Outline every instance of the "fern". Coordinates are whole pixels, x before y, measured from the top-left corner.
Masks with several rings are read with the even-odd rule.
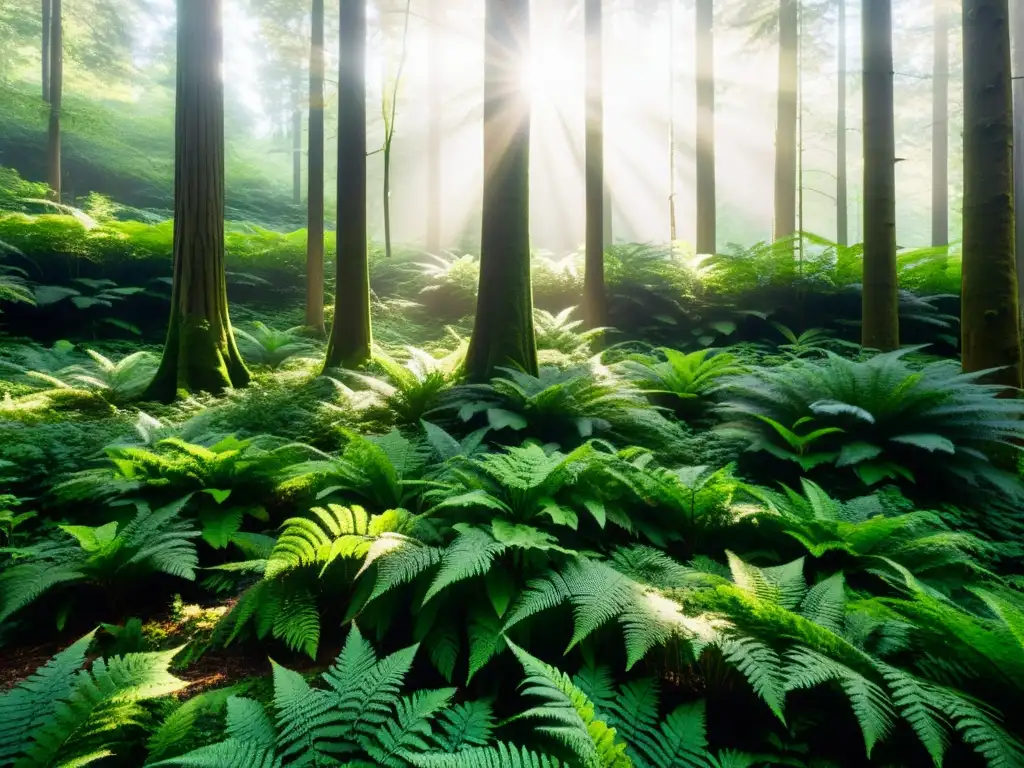
[[[626,745],[616,740],[616,732],[594,716],[594,705],[586,696],[565,674],[533,657],[521,648],[510,642],[510,646],[522,665],[527,676],[523,684],[524,694],[537,696],[545,702],[519,715],[517,719],[538,719],[548,723],[538,729],[554,737],[571,751],[585,768],[627,768],[631,763],[625,753]]]
[[[179,515],[185,500],[180,500],[160,509],[151,510],[144,504],[138,504],[139,513],[122,528],[115,521],[99,527],[77,526],[60,526],[60,534],[34,545],[9,550],[15,557],[14,563],[0,573],[0,621],[4,621],[52,588],[93,580],[114,589],[119,580],[135,579],[154,572],[163,572],[179,578],[194,580],[198,559],[193,540],[200,535]]]
[[[786,669],[786,687],[789,691],[800,688],[810,688],[828,681],[837,681],[850,701],[864,737],[866,752],[869,758],[875,745],[886,737],[892,728],[894,716],[893,706],[884,690],[872,681],[845,666],[807,648],[796,647],[785,653]]]
[[[616,689],[613,685],[611,675],[607,669],[589,667],[573,680],[594,704],[596,715],[607,723],[628,744],[627,753],[636,765],[654,768],[702,768],[708,762],[704,701],[699,701],[682,705],[662,719],[659,715],[660,693],[657,681],[651,677],[632,681]]]
[[[545,755],[502,743],[492,747],[468,749],[454,754],[412,754],[407,756],[408,761],[418,768],[569,768],[569,764]]]
[[[505,623],[505,630],[538,613],[568,602],[573,605],[575,631],[566,651],[571,649],[607,622],[615,618],[624,630],[628,670],[654,647],[665,643],[674,637],[689,639],[694,637],[701,627],[700,623],[683,615],[681,606],[663,595],[656,589],[632,579],[606,563],[581,557],[569,560],[561,570],[531,581],[509,613]]]
[[[56,657],[22,685],[0,698],[0,711],[4,716],[0,739],[0,754],[8,759],[18,756],[19,766],[85,765],[110,755],[128,731],[145,723],[146,713],[139,702],[167,695],[183,688],[185,683],[167,672],[171,661],[181,648],[159,653],[143,653],[96,660],[89,671],[79,671],[92,638],[91,633]]]
[[[777,653],[767,645],[753,638],[742,636],[730,637],[726,636],[719,639],[715,643],[721,651],[725,661],[734,666],[748,681],[758,696],[764,701],[779,720],[785,723],[785,717],[783,713],[786,681],[782,661]]]

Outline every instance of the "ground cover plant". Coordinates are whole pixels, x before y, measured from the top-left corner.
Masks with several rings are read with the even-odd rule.
[[[443,13],[405,2],[13,0],[0,4],[0,766],[222,768],[329,766],[404,768],[926,768],[1024,768],[1024,406],[1012,201],[1010,46],[1005,0],[964,0],[963,60],[948,60],[951,18],[930,1],[818,3],[735,0],[652,3],[445,0]],[[847,12],[861,20],[863,125],[847,124]],[[769,119],[747,68],[769,38],[779,80]],[[680,33],[692,25],[694,125],[682,124]],[[775,152],[772,210],[757,207],[761,151]],[[934,122],[931,180],[921,182],[920,120]],[[850,132],[864,139],[863,180],[846,167]],[[950,110],[942,85],[963,80],[963,109]],[[929,234],[921,223],[921,186],[933,203]],[[585,199],[585,222],[575,222],[570,197]]]

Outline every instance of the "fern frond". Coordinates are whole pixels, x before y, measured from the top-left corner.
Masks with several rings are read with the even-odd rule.
[[[864,737],[866,753],[869,758],[873,747],[891,731],[895,712],[888,696],[882,688],[862,675],[823,655],[804,647],[796,647],[786,652],[786,690],[815,687],[831,680],[838,683],[850,701]]]
[[[160,767],[175,768],[281,768],[282,762],[272,749],[255,744],[234,739],[229,739],[223,742],[205,746],[181,756],[175,757],[150,764],[154,768]]]
[[[766,645],[752,638],[743,636],[721,638],[714,643],[720,648],[725,660],[734,666],[746,678],[760,698],[765,702],[780,721],[786,722],[783,712],[786,684],[782,661],[776,652]]]
[[[0,762],[11,760],[28,749],[32,742],[32,735],[50,719],[55,705],[69,698],[73,689],[76,675],[84,663],[86,654],[96,632],[90,632],[51,659],[26,680],[0,697]]]
[[[28,765],[47,765],[63,761],[71,761],[106,750],[109,744],[119,739],[124,729],[140,724],[144,713],[138,702],[167,695],[183,688],[186,684],[167,672],[171,661],[178,652],[180,648],[166,652],[130,654],[108,660],[98,659],[89,671],[80,671],[71,693],[65,701],[56,703],[56,711],[34,735],[34,743],[25,756]]]
[[[506,549],[505,545],[497,541],[486,531],[477,528],[456,525],[459,535],[442,553],[440,567],[424,598],[424,604],[455,582],[483,575],[489,571],[494,559],[502,554]]]
[[[731,551],[725,551],[734,580],[739,587],[761,599],[791,610],[796,608],[804,597],[807,590],[803,574],[804,560],[800,558],[788,564],[766,568],[761,568],[745,562]]]
[[[595,717],[593,705],[582,691],[574,685],[567,675],[535,658],[508,640],[509,645],[524,668],[526,678],[522,685],[526,695],[533,695],[543,699],[544,703],[519,715],[516,719],[538,719],[552,723],[538,729],[555,737],[578,757],[585,768],[628,768],[631,764],[626,754],[626,744],[617,741],[615,731]]]
[[[446,709],[441,714],[439,723],[440,733],[435,733],[434,738],[440,748],[450,753],[472,748],[486,747],[490,742],[493,730],[496,724],[491,703],[484,701],[470,701]]]
[[[430,749],[428,739],[432,732],[432,717],[439,711],[447,707],[455,693],[455,689],[440,689],[429,691],[418,691],[395,702],[393,716],[382,723],[374,731],[372,736],[364,734],[360,740],[366,753],[378,764],[392,768],[405,768],[404,755],[412,753],[421,753]]]

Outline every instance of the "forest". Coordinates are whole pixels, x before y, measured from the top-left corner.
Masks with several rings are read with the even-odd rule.
[[[238,768],[329,766],[405,768],[917,768],[1024,768],[1024,407],[1021,333],[1024,200],[1024,3],[1019,0],[0,0],[0,766]]]

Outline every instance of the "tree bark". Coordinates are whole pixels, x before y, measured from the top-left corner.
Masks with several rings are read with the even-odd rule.
[[[59,202],[61,198],[62,182],[61,159],[61,118],[63,79],[63,43],[62,0],[52,0],[50,26],[51,32],[50,53],[50,102],[48,136],[48,182],[54,200]]]
[[[309,112],[307,222],[306,305],[306,326],[323,338],[325,334],[323,289],[324,269],[324,92],[325,59],[324,54],[324,0],[312,0],[310,69],[309,88]]]
[[[948,157],[948,106],[949,62],[948,43],[949,31],[948,0],[934,0],[934,35],[932,177],[932,246],[946,246],[949,240]]]
[[[372,346],[367,239],[366,79],[365,63],[367,23],[365,0],[339,0],[340,43],[338,101],[339,105],[338,156],[336,293],[333,323],[324,367],[355,367],[370,359]]]
[[[431,0],[430,6],[431,16],[431,25],[428,35],[428,73],[427,94],[428,106],[427,187],[427,234],[426,243],[427,251],[435,254],[440,252],[442,246],[441,223],[441,177],[442,173],[441,158],[443,149],[442,110],[442,64],[443,58],[442,35],[443,8],[444,0]]]
[[[964,189],[962,279],[962,359],[964,372],[1000,368],[988,377],[991,382],[1021,387],[1021,341],[1014,245],[1014,209],[1013,204],[1011,58],[1007,0],[963,0],[964,113]]]
[[[41,5],[42,31],[41,40],[41,53],[42,97],[43,101],[48,103],[50,99],[50,50],[52,7],[51,0],[42,0]]]
[[[292,113],[291,128],[292,148],[293,202],[296,206],[301,204],[302,170],[302,113],[299,103],[300,79],[297,72],[293,79],[292,91],[295,102]]]
[[[898,294],[896,260],[895,201],[895,145],[891,0],[864,0],[862,11],[863,74],[864,238],[862,322],[862,345],[869,348],[890,351],[899,348]]]
[[[714,31],[714,9],[713,0],[697,0],[696,7],[696,177],[697,223],[696,252],[700,254],[714,254],[717,248],[716,217],[715,119]]]
[[[520,71],[530,42],[529,0],[485,0],[484,172],[480,273],[476,317],[466,360],[466,372],[473,381],[487,381],[500,366],[515,367],[536,375],[538,366],[535,342],[530,262],[529,210],[530,103],[521,85]]]
[[[1013,63],[1013,106],[1014,186],[1015,224],[1015,246],[1018,281],[1018,304],[1020,309],[1024,310],[1024,233],[1024,217],[1015,214],[1024,204],[1024,9],[1018,5],[1011,5]]]
[[[177,73],[175,135],[175,206],[173,246],[173,280],[170,322],[161,363],[146,398],[170,401],[179,393],[203,391],[216,393],[230,387],[243,387],[251,377],[238,351],[231,329],[227,303],[224,252],[224,96],[221,72],[223,53],[221,0],[177,0]]]
[[[585,141],[586,229],[584,294],[583,298],[585,323],[588,328],[597,328],[606,324],[606,302],[604,277],[605,217],[603,39],[602,0],[585,0],[586,51],[586,134]]]
[[[792,237],[796,233],[797,137],[798,107],[797,97],[798,83],[798,31],[799,17],[798,0],[780,0],[778,87],[774,201],[774,240]]]
[[[837,217],[837,242],[843,246],[849,245],[848,204],[847,124],[847,35],[846,0],[838,0],[839,26],[838,55],[839,72],[838,77],[837,131],[837,190],[836,195]]]

